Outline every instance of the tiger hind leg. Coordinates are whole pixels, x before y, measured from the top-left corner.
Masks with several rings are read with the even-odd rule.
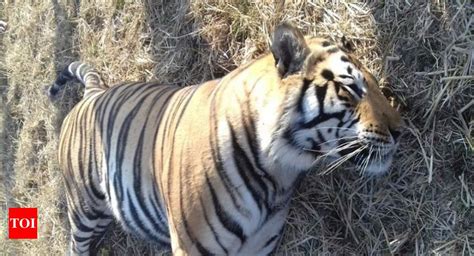
[[[92,238],[93,239],[90,246],[91,250],[91,254],[97,254],[98,250],[104,236],[104,235],[108,229],[108,228],[113,221],[114,220],[113,216],[112,216],[108,214],[103,214],[100,218],[93,233]]]
[[[82,207],[68,207],[68,214],[69,220],[71,227],[71,231],[69,255],[91,255],[91,248],[95,248],[94,242],[104,234],[108,226],[114,220],[108,209],[92,209],[84,205],[84,200],[80,203]],[[74,204],[69,204],[67,205],[71,206]]]

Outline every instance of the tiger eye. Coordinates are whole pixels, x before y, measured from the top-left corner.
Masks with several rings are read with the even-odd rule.
[[[383,95],[388,99],[389,99],[389,98],[394,96],[394,94],[392,89],[386,86],[381,86],[380,89]]]

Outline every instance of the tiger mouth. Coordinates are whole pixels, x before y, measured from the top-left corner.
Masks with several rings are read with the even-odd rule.
[[[357,143],[340,151],[341,157],[353,154],[348,160],[353,163],[357,166],[362,166],[373,163],[379,162],[383,162],[392,158],[394,153],[394,148],[385,146],[386,147],[377,146],[373,146],[375,145],[370,146],[367,144],[361,143]]]
[[[360,162],[367,161],[372,162],[379,161],[383,161],[390,158],[393,154],[391,152],[385,153],[381,153],[381,151],[377,149],[373,149],[372,152],[368,149],[364,149],[359,153],[349,159],[358,165],[363,163]]]

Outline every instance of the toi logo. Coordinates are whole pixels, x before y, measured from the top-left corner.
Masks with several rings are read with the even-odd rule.
[[[37,208],[9,208],[9,216],[8,220],[9,234],[9,239],[37,239]]]

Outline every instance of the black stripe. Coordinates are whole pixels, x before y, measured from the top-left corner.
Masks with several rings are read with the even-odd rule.
[[[279,118],[280,120],[282,116],[285,116],[288,112],[293,111],[295,107],[299,113],[303,113],[303,102],[305,94],[309,87],[312,81],[307,79],[303,81],[303,85],[300,91],[296,105],[292,105],[288,104],[287,106],[285,106],[281,114]],[[301,124],[298,124],[294,125],[295,127],[288,126],[284,128],[283,127],[284,123],[279,121],[278,126],[275,130],[280,131],[284,131],[283,134],[283,138],[285,138],[289,143],[291,145],[297,148],[301,148],[294,139],[293,134],[293,132],[299,129],[301,129]],[[270,144],[273,144],[278,137],[276,136],[272,136],[272,140],[271,140]],[[315,86],[316,88],[319,86]]]
[[[106,143],[104,142],[106,155],[107,163],[111,163],[110,154],[110,146],[113,129],[117,126],[115,124],[119,110],[123,105],[123,104],[129,97],[133,92],[126,90],[119,91],[115,90],[113,92],[113,95],[111,91],[108,91],[106,98],[108,97],[107,103],[104,107],[104,111],[108,112],[108,117],[105,121],[103,117],[99,120],[106,126],[104,130],[106,131],[106,135],[104,139],[105,139]],[[126,86],[132,87],[135,84],[131,84]],[[113,99],[112,103],[110,105],[109,102]],[[123,87],[118,87],[121,88]]]
[[[355,124],[358,122],[359,122],[360,118],[360,114],[358,115],[357,116],[357,117],[352,120],[346,128],[350,128]]]
[[[119,202],[123,200],[123,196],[122,194],[123,188],[121,184],[122,184],[120,180],[121,180],[121,178],[120,176],[116,174],[113,178],[113,186],[114,186],[117,198],[117,199]]]
[[[153,218],[153,222],[157,221],[159,225],[160,225],[158,229],[169,236],[169,232],[167,222],[163,220],[164,213],[161,207],[157,204],[158,198],[157,199],[156,183],[152,181],[152,185],[153,193],[152,198],[147,198],[141,197],[142,200],[151,202],[152,206],[153,215],[157,216],[157,220]],[[149,118],[147,118],[143,124],[143,128],[140,133],[139,142],[135,156],[134,160],[135,172],[139,175],[142,168],[141,165],[141,158],[143,158],[143,151],[144,133],[147,128]],[[153,97],[154,98],[150,101],[155,102],[164,95],[167,90],[161,90]],[[134,189],[137,191],[141,191],[141,178],[137,179],[134,179]],[[150,117],[153,107],[149,107],[146,117]],[[166,108],[162,107],[159,112],[158,116],[160,116],[162,111]],[[165,105],[166,107],[166,102],[170,99],[166,97]],[[156,130],[154,137],[155,139],[157,131]],[[154,164],[150,167],[154,169]],[[151,170],[153,174],[155,170]],[[151,158],[154,160],[154,157]]]
[[[175,88],[167,87],[162,86],[161,92],[153,100],[153,105],[149,108],[154,110],[159,109],[156,114],[156,118],[160,124],[160,126],[166,128],[166,124],[163,120],[164,114],[170,103],[170,99],[175,95],[175,93],[179,90]],[[160,181],[156,183],[160,189],[161,193],[163,190],[162,178],[157,178],[155,175],[155,179]],[[161,156],[161,164],[163,164],[164,154],[164,144],[161,144],[160,152]],[[153,139],[153,142],[157,141],[158,134],[161,129],[156,129]],[[158,154],[157,150],[159,150],[157,146],[153,146],[153,156],[157,156]],[[156,165],[156,161],[157,157],[152,157],[152,165],[154,169]],[[156,175],[159,172],[153,170],[152,174]],[[161,175],[166,172],[161,169]],[[154,186],[155,194],[155,199],[157,194]],[[158,208],[163,211],[164,209]],[[165,97],[163,101],[162,97]],[[167,216],[164,213],[163,216]],[[162,143],[164,142],[164,137]]]
[[[205,173],[206,183],[208,188],[209,188],[211,195],[212,202],[213,202],[217,217],[224,227],[239,238],[242,243],[246,240],[246,238],[240,225],[240,224],[233,220],[231,216],[229,216],[227,212],[223,209],[217,197],[217,194],[213,186],[208,177],[207,173]]]
[[[150,116],[152,112],[156,112],[156,118],[152,118],[158,120],[160,122],[167,107],[171,98],[177,90],[170,90],[170,87],[162,87],[159,92],[152,100],[153,104],[150,107],[147,116]],[[162,218],[165,218],[166,216],[162,207],[164,205],[157,205],[157,201],[158,202],[162,201],[157,198],[159,194],[157,190],[157,186],[160,187],[160,191],[162,191],[161,184],[160,182],[154,183],[153,190],[153,198],[152,202]],[[152,160],[152,174],[156,175],[157,172],[154,170],[156,163],[156,157],[152,157],[151,162]],[[159,130],[154,131],[153,142],[157,141],[157,138]],[[153,147],[153,156],[157,155],[156,151],[158,147]],[[167,222],[163,219],[159,220],[167,227]],[[156,103],[161,103],[160,105],[156,105]],[[159,112],[154,110],[159,109]],[[158,179],[154,176],[155,180]],[[159,101],[162,100],[162,102]]]
[[[74,165],[72,161],[72,154],[80,153],[75,150],[70,144],[67,145],[65,145],[67,158],[66,163],[67,168],[66,169],[69,173],[63,175],[66,181],[73,180],[72,182],[67,182],[66,187],[68,191],[68,195],[71,196],[71,201],[76,202],[74,201],[79,201],[79,202],[83,201],[82,198],[79,198],[80,193],[75,192],[82,190],[78,187],[78,183],[75,177],[76,177],[74,173],[70,173],[75,169],[72,166]],[[71,121],[71,125],[67,126],[71,129],[70,132],[71,137],[68,142],[75,141],[77,140],[77,134],[76,130],[77,130],[79,115],[76,115],[75,119]],[[83,163],[79,162],[79,166]],[[75,199],[72,197],[76,197]],[[79,150],[80,152],[80,147]]]
[[[320,131],[318,129],[317,134],[317,136],[321,145],[323,143],[326,142],[326,140]]]
[[[279,238],[280,234],[275,234],[277,235],[272,236],[265,244],[263,248],[265,248],[271,244],[273,242]]]
[[[230,196],[234,206],[241,214],[245,215],[246,208],[245,210],[238,202],[236,195],[242,197],[238,191],[236,191],[231,181],[224,168],[223,164],[223,160],[220,151],[220,147],[218,143],[217,134],[217,126],[218,120],[214,117],[216,117],[216,108],[218,107],[216,103],[216,96],[218,92],[221,87],[217,87],[216,90],[212,96],[210,105],[211,105],[209,118],[210,128],[210,138],[209,138],[211,154],[213,161],[215,165],[215,169],[219,177],[222,181],[227,192]]]
[[[93,230],[93,228],[91,228],[83,224],[80,217],[78,212],[74,209],[69,209],[69,214],[72,214],[72,219],[76,228],[77,228],[82,232],[92,232]],[[97,219],[97,217],[91,217],[86,215],[85,217],[89,220],[93,220],[92,221]]]
[[[228,254],[228,251],[223,245],[219,238],[220,235],[218,234],[211,223],[209,219],[208,214],[206,210],[205,204],[201,196],[200,199],[199,198],[202,207],[203,213],[207,226],[209,226],[210,229],[214,237],[214,238],[221,248],[222,248],[226,255]]]
[[[135,229],[141,229],[139,230],[134,230],[139,234],[144,234],[146,238],[162,244],[167,244],[167,241],[163,241],[160,237],[155,235],[155,232],[145,225],[144,224],[139,217],[137,210],[137,208],[131,199],[131,195],[129,191],[126,192],[127,199],[123,201],[128,203],[128,207],[125,207],[121,206],[119,210],[123,211],[122,212],[122,216],[123,216],[125,220],[127,216],[124,211],[129,210],[131,215],[132,219],[128,219],[127,224],[127,226],[131,227],[130,224],[135,224]],[[138,232],[138,231],[142,231],[143,232]]]
[[[168,159],[164,156],[165,152],[165,148],[166,140],[171,138],[173,143],[169,150],[169,156],[173,156],[174,152],[174,147],[176,138],[175,134],[176,130],[175,126],[171,127],[171,125],[177,125],[175,121],[176,117],[183,115],[184,110],[180,108],[187,94],[184,94],[187,88],[180,89],[180,94],[178,98],[171,102],[173,104],[169,107],[170,111],[166,117],[163,129],[163,134],[161,140],[161,159]],[[172,175],[169,175],[171,170],[173,170],[173,162],[169,158],[169,168],[166,170],[168,175],[167,186],[168,184],[168,191],[167,195],[170,201],[167,206],[169,211],[170,204],[172,206],[171,199],[171,195],[172,179]],[[181,110],[181,114],[177,112]]]
[[[261,212],[263,203],[267,210],[268,208],[268,204],[267,199],[268,191],[266,185],[259,175],[255,171],[253,167],[249,158],[244,150],[240,146],[237,140],[235,132],[231,124],[229,122],[230,133],[233,151],[234,151],[233,157],[239,174],[244,181],[244,185],[250,192],[254,200],[257,204]]]
[[[346,111],[344,109],[343,111],[327,114],[323,113],[317,116],[308,122],[302,124],[302,128],[306,129],[311,128],[317,125],[318,124],[326,121],[333,118],[340,119],[342,119],[344,116]]]
[[[97,108],[97,115],[94,121],[100,124],[100,131],[101,131],[100,135],[102,138],[102,151],[106,160],[107,161],[101,161],[103,165],[107,166],[106,171],[103,175],[104,175],[104,180],[106,185],[106,189],[105,194],[109,200],[111,195],[110,190],[111,182],[109,182],[109,173],[108,168],[109,168],[108,164],[110,152],[110,148],[109,143],[110,143],[110,139],[106,137],[108,134],[108,122],[104,121],[107,109],[107,106],[111,105],[110,103],[112,98],[111,93],[115,92],[119,86],[115,86],[107,90],[105,96],[102,96],[100,101],[98,101]]]
[[[246,118],[242,120],[243,128],[244,128],[245,136],[247,139],[247,143],[250,145],[251,155],[254,159],[255,166],[259,172],[264,174],[263,178],[270,183],[271,187],[268,191],[267,199],[273,201],[274,199],[275,193],[270,193],[270,190],[275,191],[276,189],[276,183],[273,178],[262,165],[260,157],[260,149],[259,140],[256,133],[255,123],[252,118],[252,114],[249,105],[248,101],[247,104],[243,104],[244,108],[243,109],[243,114]]]
[[[341,112],[345,112],[344,113],[341,118],[337,126],[338,128],[337,130],[339,131],[342,126],[346,123],[343,119],[344,118],[346,114],[346,110],[342,110]],[[338,137],[339,137],[338,133],[337,136]]]
[[[122,192],[124,191],[122,181],[122,165],[125,153],[124,152],[126,148],[127,144],[128,133],[130,129],[131,119],[135,116],[138,111],[139,107],[135,106],[126,116],[123,122],[120,124],[116,144],[115,163],[116,163],[115,170],[114,184],[119,200],[122,198]],[[115,111],[113,121],[115,124],[116,117],[120,111],[120,110],[123,105],[129,98],[128,96],[127,98],[123,98],[123,101]],[[110,144],[111,141],[112,131],[107,131],[110,132],[110,136],[107,136]],[[108,163],[112,162],[109,159]],[[118,125],[114,125],[115,128]],[[112,114],[113,110],[111,109]]]
[[[182,158],[180,158],[180,163],[177,172],[178,172],[179,188],[178,187],[180,195],[179,198],[179,203],[181,218],[182,219],[177,221],[181,221],[183,223],[185,230],[189,237],[191,241],[196,247],[201,255],[215,255],[208,250],[208,249],[203,246],[199,240],[195,237],[190,228],[185,214],[183,208],[183,200],[184,196],[182,193],[184,186],[183,188],[183,183],[182,170],[187,169],[188,166],[184,167],[182,162]],[[173,140],[174,143],[176,137],[174,135]],[[173,216],[174,218],[179,217],[177,216]],[[180,153],[182,154],[182,150]]]
[[[116,170],[114,178],[114,184],[117,196],[120,202],[123,196],[122,194],[124,190],[122,182],[122,165],[124,157],[127,144],[128,134],[130,130],[131,122],[138,111],[141,105],[142,104],[138,104],[131,110],[120,125],[117,141],[115,157],[114,162],[108,159],[107,163],[116,162],[115,170]],[[110,130],[107,130],[108,135],[107,136],[108,141],[107,145],[111,143],[112,131],[113,127],[118,127],[115,125],[116,117],[121,111],[126,101],[128,101],[132,97],[139,92],[141,88],[138,85],[137,88],[126,90],[121,92],[120,98],[113,102],[115,106],[118,101],[119,103],[116,109],[112,108],[110,109],[109,122],[109,126]],[[114,123],[112,127],[110,127],[110,123]]]
[[[95,198],[95,199],[99,199],[101,201],[105,199],[105,195],[104,194],[100,189],[96,188],[94,180],[95,181],[96,180],[93,176],[93,172],[98,172],[98,168],[96,164],[95,151],[95,137],[96,129],[91,129],[92,134],[91,135],[85,143],[87,143],[85,145],[89,144],[88,171],[88,177],[90,185],[90,188]],[[87,127],[87,123],[89,123],[90,123],[94,124],[92,119],[87,118],[87,122],[83,127]],[[89,111],[85,114],[88,118],[90,115],[94,115],[94,113],[90,114]],[[88,110],[93,109],[93,106],[89,106]]]
[[[182,223],[187,234],[191,241],[202,255],[212,255],[197,239],[191,231],[183,208],[183,200],[185,197],[183,194],[183,190],[187,188],[183,184],[182,171],[190,168],[182,163],[183,158],[182,156],[183,152],[181,150],[179,159],[181,159],[176,171],[178,177],[176,177],[179,183],[177,188],[172,187],[173,175],[168,175],[168,197],[169,201],[167,206],[169,211],[173,211],[168,207],[174,205],[172,200],[171,191],[177,189],[180,194],[178,200],[180,216],[176,215],[172,216],[177,223]],[[176,144],[176,128],[179,124],[183,116],[185,110],[195,92],[195,87],[189,94],[189,86],[188,88],[179,90],[182,94],[179,99],[175,101],[172,109],[174,113],[170,113],[167,119],[167,126],[163,128],[167,129],[167,133],[162,135],[172,140],[172,145],[177,145]],[[170,158],[169,170],[175,170],[174,162]],[[173,156],[175,147],[172,146],[170,150],[170,155]],[[169,127],[172,123],[175,127]],[[162,141],[162,145],[164,145],[164,141]],[[168,119],[170,115],[172,118]]]
[[[230,196],[233,204],[241,214],[246,209],[242,208],[238,202],[236,195],[237,194],[241,197],[240,193],[236,190],[224,168],[223,164],[223,160],[220,153],[220,148],[217,142],[213,143],[213,139],[211,139],[211,144],[214,146],[211,146],[211,155],[213,159],[213,161],[215,165],[215,169],[219,177],[222,181],[225,189],[226,191]],[[211,138],[214,137],[211,133]]]
[[[362,98],[363,94],[362,90],[355,84],[351,84],[347,85],[343,85],[350,88],[353,92],[349,91],[352,95],[354,93],[357,95],[353,95],[360,98]]]
[[[314,140],[310,138],[307,139],[311,142],[311,148],[314,152],[311,153],[315,155],[319,155],[322,154],[318,151],[321,151],[321,146]]]
[[[303,81],[303,85],[301,89],[300,93],[298,97],[297,106],[297,110],[299,113],[303,113],[303,105],[304,97],[306,92],[309,88],[309,86],[312,82],[312,80],[304,79]]]
[[[99,179],[100,179],[98,172],[99,172],[99,168],[97,164],[96,153],[96,145],[95,141],[96,135],[96,129],[91,129],[91,136],[89,139],[89,179],[91,182],[91,189],[96,198],[102,201],[106,198],[105,197],[104,193],[99,189],[101,188],[96,188],[95,183],[96,179],[93,176],[93,171],[95,171]],[[94,126],[95,125],[94,120],[95,115],[96,113],[95,112],[90,115],[90,119],[88,119],[88,123],[93,125]],[[90,107],[88,108],[94,108],[95,102],[96,101],[92,102]]]
[[[170,208],[173,203],[172,199],[171,192],[172,183],[174,178],[173,175],[170,175],[170,170],[172,170],[172,162],[171,158],[165,156],[165,152],[168,152],[168,150],[165,151],[166,138],[171,138],[173,141],[169,150],[170,151],[169,156],[172,156],[174,148],[173,146],[174,145],[175,136],[170,136],[169,134],[172,130],[170,123],[174,122],[173,121],[175,116],[171,111],[176,111],[177,106],[179,106],[177,102],[181,102],[182,97],[178,97],[178,99],[174,98],[174,101],[171,101],[171,105],[168,107],[171,113],[165,116],[165,120],[160,121],[161,129],[163,129],[163,133],[161,136],[161,147],[160,151],[161,155],[160,160],[161,158],[162,164],[167,158],[170,166],[166,169],[162,169],[162,176],[166,173],[167,177],[166,181],[163,177],[159,177],[161,182],[167,182],[167,196],[168,202],[166,205],[168,212],[171,212],[171,208]],[[182,96],[179,93],[178,96]],[[173,217],[175,216],[170,216]]]
[[[299,144],[296,141],[293,135],[294,131],[298,130],[299,129],[299,125],[297,128],[293,128],[293,129],[289,127],[283,134],[283,138],[287,140],[290,145],[297,148],[301,148]]]
[[[326,84],[322,86],[316,86],[316,88],[315,93],[318,101],[319,107],[319,113],[320,115],[324,113],[324,101],[327,91],[327,84]]]
[[[143,152],[143,145],[146,122],[145,121],[144,127],[142,127],[134,157],[133,172],[134,173],[133,180],[134,190],[136,198],[141,210],[142,210],[148,220],[152,225],[159,233],[167,235],[167,230],[162,227],[158,225],[147,206],[144,202],[147,198],[143,197],[141,191],[142,187],[141,180],[141,174],[144,169],[142,168],[141,163],[142,156]],[[142,102],[146,100],[147,96],[146,96],[141,99]]]
[[[210,255],[208,256],[216,255],[212,253],[208,251],[209,250],[202,246],[203,245],[199,242],[196,242],[195,244],[198,250],[201,254],[202,255],[206,255],[204,256]]]
[[[340,75],[337,75],[340,77],[344,79],[354,79],[354,77],[349,75],[345,75],[344,74]]]
[[[341,88],[342,83],[335,81],[333,81],[334,86],[336,94],[338,94]]]
[[[85,251],[88,251],[87,247],[84,251],[77,249],[79,248],[74,247],[73,250],[75,252],[78,254],[83,254],[87,252]]]
[[[339,100],[348,102],[351,100],[347,97],[338,95],[337,96]]]
[[[75,241],[79,243],[83,243],[90,240],[92,238],[90,237],[81,237],[76,234],[73,234],[74,240]],[[84,246],[86,246],[85,244]]]
[[[80,179],[81,179],[79,184],[90,184],[93,180],[86,180],[86,170],[87,172],[87,178],[92,171],[85,167],[85,163],[84,159],[87,152],[83,149],[82,145],[87,145],[89,141],[86,141],[87,135],[87,130],[82,127],[87,127],[87,118],[90,108],[87,108],[87,104],[81,104],[78,109],[78,114],[76,115],[75,124],[82,128],[74,135],[79,136],[78,140],[79,142],[78,153],[77,151],[78,160],[77,165]],[[90,190],[90,186],[82,186],[81,191],[85,191],[86,197],[95,203],[95,198],[94,193]],[[85,113],[83,111],[84,108],[86,108]],[[89,167],[89,165],[86,166]]]

